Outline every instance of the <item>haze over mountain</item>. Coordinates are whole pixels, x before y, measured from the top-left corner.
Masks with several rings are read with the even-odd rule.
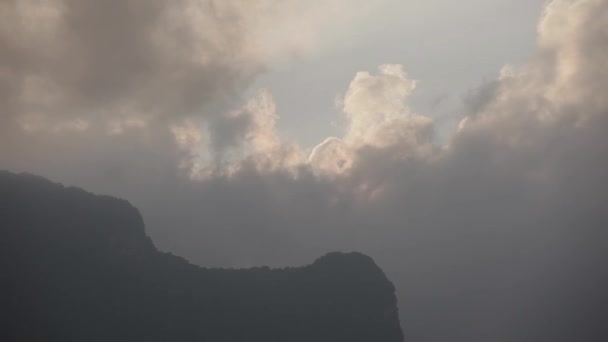
[[[245,270],[211,269],[197,267],[174,255],[159,252],[145,233],[142,219],[138,211],[126,201],[106,196],[97,196],[76,188],[67,188],[39,177],[0,172],[0,257],[3,280],[0,286],[0,340],[5,341],[279,341],[362,341],[399,342],[404,340],[400,328],[393,285],[369,257],[356,253],[331,253],[304,267],[279,269],[264,267]]]
[[[125,198],[141,209],[150,236],[159,249],[180,255],[195,264],[209,267],[300,266],[332,250],[356,250],[373,257],[395,284],[404,334],[407,341],[607,341],[608,289],[608,187],[608,0],[439,0],[417,1],[387,0],[190,0],[178,1],[10,0],[0,2],[0,169],[30,172],[96,192]]]

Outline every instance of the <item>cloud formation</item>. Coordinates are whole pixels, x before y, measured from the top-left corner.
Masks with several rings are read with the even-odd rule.
[[[404,331],[408,340],[520,340],[593,341],[608,336],[603,320],[608,310],[608,273],[604,266],[608,249],[608,189],[608,102],[603,90],[608,88],[608,2],[601,0],[555,0],[548,3],[539,24],[537,52],[523,67],[504,67],[498,78],[471,96],[462,121],[445,146],[435,144],[433,119],[411,111],[407,102],[416,85],[400,65],[381,65],[378,72],[358,72],[337,104],[343,115],[343,136],[329,138],[310,151],[290,141],[277,130],[278,111],[269,92],[263,90],[243,105],[221,104],[221,100],[248,84],[267,59],[251,46],[247,29],[274,4],[267,2],[201,2],[209,7],[202,11],[180,7],[167,9],[168,3],[121,3],[53,2],[59,7],[28,9],[25,2],[3,4],[13,14],[0,31],[0,99],[7,104],[0,119],[15,124],[0,140],[12,142],[0,146],[0,166],[37,172],[97,191],[126,196],[142,209],[149,231],[158,245],[202,265],[223,266],[281,265],[302,263],[319,254],[336,249],[361,251],[373,255],[397,285]],[[117,20],[115,29],[96,31],[104,13]],[[109,129],[96,129],[97,113],[110,113]],[[131,10],[144,14],[135,22],[120,23],[121,15]],[[54,32],[70,32],[67,41],[48,35]],[[119,42],[106,51],[103,39]],[[190,115],[214,107],[212,114]],[[156,25],[166,19],[173,25]]]
[[[41,4],[34,1],[11,1],[3,3],[2,40],[3,84],[10,84],[20,94],[10,98],[15,114],[19,114],[22,125],[46,127],[60,120],[80,119],[89,121],[93,116],[113,117],[116,121],[135,117],[141,119],[165,115],[189,115],[203,110],[203,106],[214,101],[220,101],[243,86],[258,72],[262,65],[245,28],[254,13],[242,3],[183,1],[178,4],[170,4],[165,1],[70,1],[56,0]]]

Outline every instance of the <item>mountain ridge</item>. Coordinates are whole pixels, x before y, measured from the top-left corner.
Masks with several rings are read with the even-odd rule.
[[[274,269],[263,267],[248,269],[220,269],[199,267],[178,256],[158,251],[145,232],[144,221],[136,207],[125,200],[105,195],[96,195],[74,187],[67,187],[39,176],[0,171],[1,266],[6,277],[0,289],[2,324],[0,335],[6,341],[112,340],[181,341],[360,341],[395,342],[403,340],[398,318],[394,286],[370,257],[359,253],[330,253],[305,266]]]

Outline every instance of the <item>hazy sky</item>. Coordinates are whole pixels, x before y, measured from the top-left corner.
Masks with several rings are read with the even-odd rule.
[[[140,209],[155,245],[204,266],[297,265],[307,263],[325,252],[357,250],[371,255],[396,284],[404,333],[407,341],[599,341],[608,335],[608,267],[608,96],[608,0],[506,1],[450,1],[260,0],[22,1],[0,1],[0,168],[40,174],[63,183],[126,198]]]

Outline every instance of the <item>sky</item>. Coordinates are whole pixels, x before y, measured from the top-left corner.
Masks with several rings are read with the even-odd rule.
[[[608,335],[605,320],[608,315],[608,269],[603,265],[608,255],[608,108],[608,0],[507,1],[503,0],[432,1],[276,0],[90,1],[86,0],[4,1],[0,3],[0,169],[39,174],[63,183],[128,199],[141,210],[149,233],[157,246],[205,267],[233,267],[302,265],[329,251],[359,251],[372,256],[396,286],[402,324],[407,341],[592,341]]]

